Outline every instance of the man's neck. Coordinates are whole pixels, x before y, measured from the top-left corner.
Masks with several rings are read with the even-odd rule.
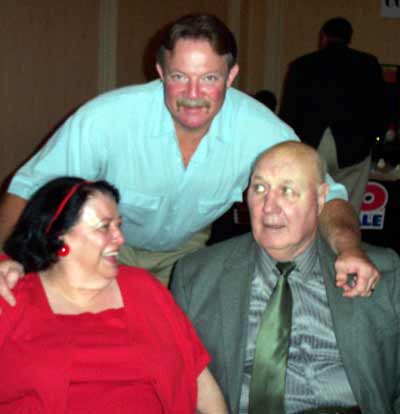
[[[179,127],[175,125],[176,134],[178,143],[182,157],[183,163],[186,168],[190,161],[202,139],[208,131],[208,129],[194,129],[192,130]]]

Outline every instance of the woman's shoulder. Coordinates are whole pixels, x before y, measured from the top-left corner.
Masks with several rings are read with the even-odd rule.
[[[144,289],[167,290],[158,280],[154,275],[147,270],[143,268],[136,267],[124,265],[120,265],[118,275],[118,281],[124,285],[133,286],[136,290],[140,289]]]
[[[0,296],[0,307],[3,312],[16,313],[24,307],[28,303],[29,303],[34,292],[40,282],[37,274],[31,273],[26,275],[21,279],[17,282],[16,286],[11,290],[16,300],[16,306],[11,306]]]
[[[130,297],[134,296],[137,302],[145,301],[147,306],[152,302],[158,302],[160,301],[164,303],[170,301],[172,297],[168,290],[155,276],[145,269],[131,266],[122,265],[119,267],[118,282],[123,295]]]
[[[12,306],[2,298],[0,296],[0,307],[1,311],[0,318],[0,325],[4,331],[3,333],[6,334],[7,328],[12,330],[14,326],[18,324],[20,320],[24,318],[24,314],[27,307],[32,303],[32,299],[37,287],[40,282],[38,276],[35,274],[28,274],[23,277],[12,290],[12,292],[16,300],[16,305]]]

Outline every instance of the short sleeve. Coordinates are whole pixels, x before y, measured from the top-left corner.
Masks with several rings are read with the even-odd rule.
[[[89,116],[86,111],[81,109],[70,117],[55,133],[47,143],[29,160],[19,169],[13,178],[9,187],[8,192],[19,196],[26,199],[30,197],[35,190],[50,180],[58,176],[76,176],[83,177],[87,179],[94,179],[99,173],[101,169],[102,149],[104,146],[102,139],[104,135],[101,130],[97,125],[96,120],[94,116]]]
[[[327,196],[327,201],[330,201],[334,199],[342,199],[347,201],[348,200],[348,196],[346,188],[341,184],[337,182],[335,182],[329,174],[326,174],[326,181],[329,185],[329,192]]]

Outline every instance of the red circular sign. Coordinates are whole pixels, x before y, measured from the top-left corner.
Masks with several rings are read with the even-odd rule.
[[[384,186],[376,182],[368,182],[364,195],[364,197],[361,209],[364,212],[375,211],[383,208],[386,206],[388,199],[388,192]]]

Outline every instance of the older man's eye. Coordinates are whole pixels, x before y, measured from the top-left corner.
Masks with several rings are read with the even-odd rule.
[[[295,193],[293,189],[294,188],[288,187],[283,187],[283,188],[282,192],[283,190],[284,195],[289,196],[293,196]]]
[[[266,189],[264,185],[262,184],[255,184],[254,187],[254,191],[257,193],[261,193],[265,192],[265,188]]]

